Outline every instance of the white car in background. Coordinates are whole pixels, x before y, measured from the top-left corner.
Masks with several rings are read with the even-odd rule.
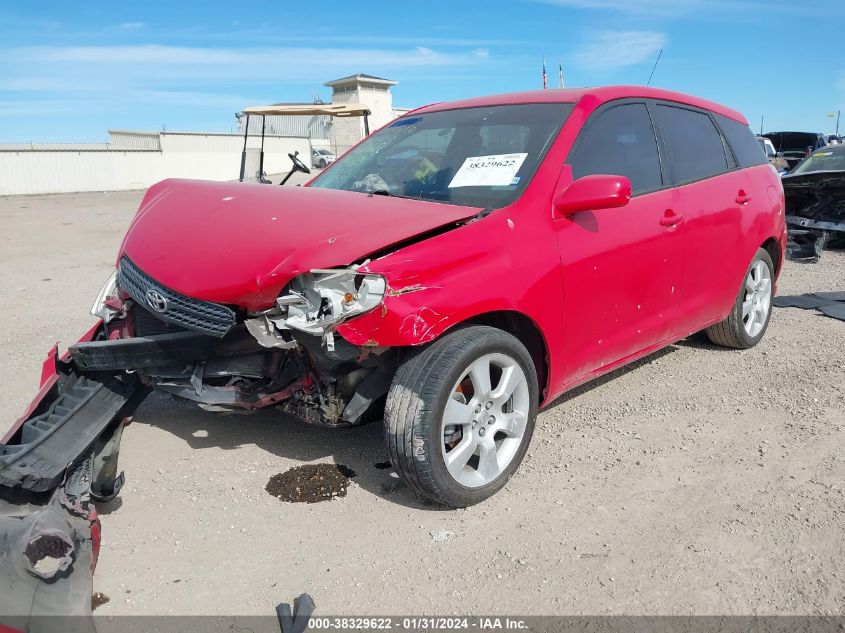
[[[788,162],[783,158],[779,157],[775,148],[772,142],[769,138],[761,136],[756,136],[758,142],[766,155],[769,162],[780,173],[785,173],[788,168]]]
[[[328,150],[323,148],[312,148],[312,163],[315,168],[323,169],[336,160],[336,155],[332,153]]]

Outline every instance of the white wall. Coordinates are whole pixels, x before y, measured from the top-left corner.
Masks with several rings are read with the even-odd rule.
[[[236,180],[239,176],[243,136],[231,134],[206,134],[162,133],[160,137],[160,150],[122,149],[76,149],[21,149],[0,146],[0,195],[31,194],[142,189],[166,178],[195,178],[213,180]],[[287,154],[298,150],[303,161],[310,165],[311,150],[309,140],[304,138],[267,137],[265,141],[265,172],[269,174],[287,172],[291,164]],[[260,138],[251,138],[248,143],[251,155],[260,147]]]

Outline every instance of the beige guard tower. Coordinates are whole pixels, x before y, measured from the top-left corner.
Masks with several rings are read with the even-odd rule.
[[[327,82],[323,85],[332,88],[332,104],[345,104],[350,103],[366,105],[370,111],[369,122],[369,131],[374,131],[395,118],[390,88],[399,82],[364,74],[357,74]],[[365,134],[363,118],[358,117],[332,119],[332,131],[330,135],[330,141],[339,155],[363,138]]]

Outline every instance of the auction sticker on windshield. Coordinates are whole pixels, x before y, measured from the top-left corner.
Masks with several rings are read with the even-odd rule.
[[[458,170],[448,186],[449,188],[483,186],[498,186],[511,185],[518,171],[528,154],[524,153],[507,154],[468,157]]]

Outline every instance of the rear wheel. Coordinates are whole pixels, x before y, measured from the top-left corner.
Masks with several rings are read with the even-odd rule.
[[[708,337],[713,343],[731,348],[746,349],[752,347],[760,341],[765,333],[770,319],[774,274],[774,267],[770,256],[766,250],[759,248],[746,273],[744,281],[732,310],[726,319],[712,326],[706,330]]]
[[[401,363],[388,395],[385,411],[385,434],[391,460],[398,473],[420,498],[452,507],[464,507],[487,499],[503,487],[522,461],[533,433],[538,403],[537,371],[528,352],[518,339],[503,331],[488,326],[471,326],[449,333]]]

